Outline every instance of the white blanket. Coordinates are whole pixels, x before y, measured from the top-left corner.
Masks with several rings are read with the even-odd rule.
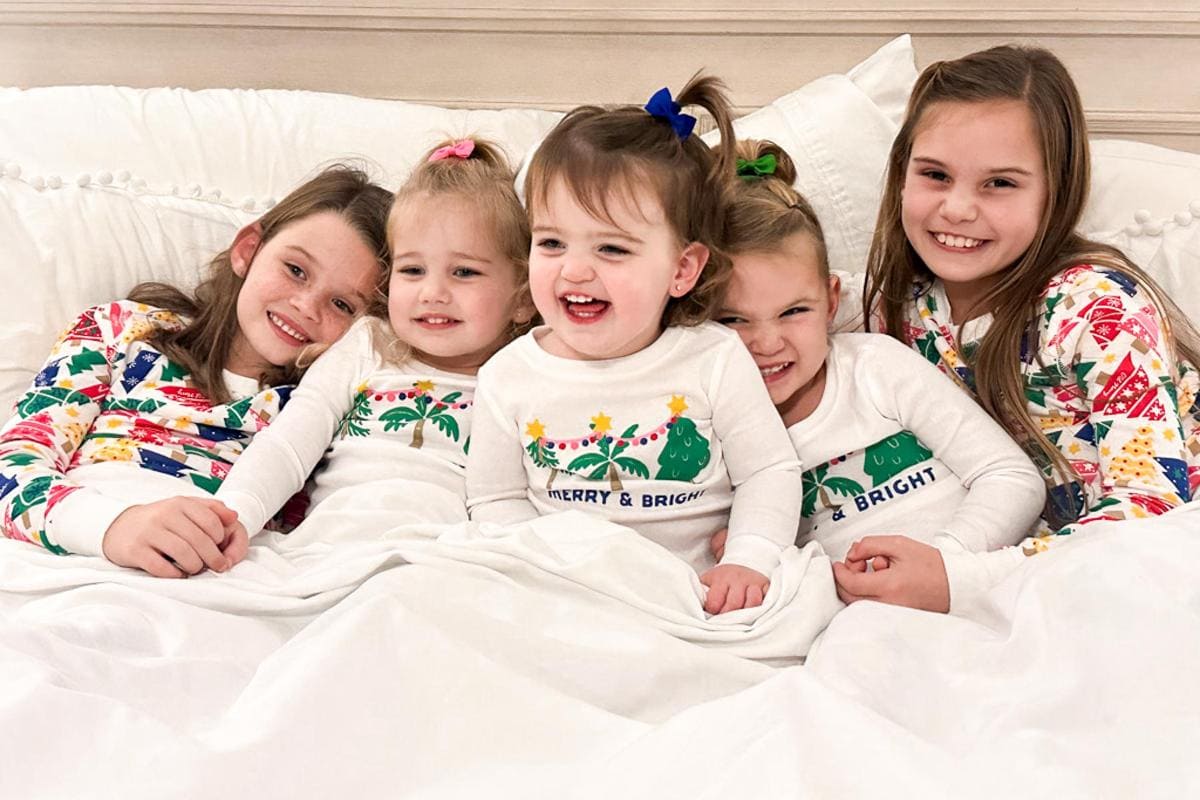
[[[1200,726],[1200,701],[1193,687],[1200,664],[1200,514],[1187,513],[1090,532],[1058,553],[1036,557],[993,593],[987,625],[862,602],[836,616],[804,667],[770,667],[795,661],[834,610],[826,558],[811,550],[790,552],[763,609],[705,619],[694,574],[629,531],[569,513],[511,529],[375,525],[318,511],[293,539],[257,542],[248,561],[229,574],[163,582],[90,559],[56,557],[17,542],[0,545],[0,721],[8,739],[0,775],[0,797],[242,798],[415,797],[878,797],[1195,797],[1190,746]],[[331,541],[313,541],[319,524]]]

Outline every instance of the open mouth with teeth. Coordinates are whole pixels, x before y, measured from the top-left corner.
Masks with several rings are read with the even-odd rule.
[[[769,384],[782,379],[786,374],[789,369],[793,366],[794,362],[784,362],[768,365],[759,365],[759,370],[765,383]]]
[[[416,318],[414,321],[417,325],[428,330],[446,330],[460,324],[461,320],[442,315],[429,314]]]
[[[602,317],[611,305],[608,301],[598,299],[588,295],[575,293],[570,293],[560,296],[559,300],[563,307],[568,318],[572,321],[580,323],[593,323]]]
[[[272,325],[274,330],[281,340],[293,346],[303,346],[309,344],[311,340],[303,331],[295,327],[286,320],[272,312],[268,311],[267,316]]]
[[[942,247],[953,251],[964,252],[972,251],[986,244],[989,240],[982,240],[940,232],[931,232],[932,237]]]

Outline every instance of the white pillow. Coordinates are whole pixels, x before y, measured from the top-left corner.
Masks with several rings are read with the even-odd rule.
[[[1180,151],[1139,142],[1120,140],[1091,140],[1092,184],[1080,229],[1086,235],[1111,234],[1137,222],[1168,219],[1187,210],[1189,204],[1200,199],[1200,154]]]
[[[1191,202],[1189,207],[1164,220],[1151,219],[1130,225],[1120,231],[1095,234],[1092,238],[1120,249],[1133,261],[1147,271],[1190,319],[1200,327],[1200,199]]]
[[[785,150],[797,166],[796,188],[812,205],[822,225],[831,269],[847,272],[863,272],[878,211],[887,155],[904,113],[904,105],[917,76],[910,36],[904,35],[892,41],[846,74],[824,76],[740,119],[733,124],[738,138],[770,139]],[[720,138],[709,133],[705,138],[716,142]]]

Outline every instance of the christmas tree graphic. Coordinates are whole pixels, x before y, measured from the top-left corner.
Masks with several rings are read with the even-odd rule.
[[[709,442],[697,432],[695,422],[681,415],[688,408],[684,397],[675,395],[667,405],[672,415],[666,443],[658,458],[659,470],[654,478],[662,480],[692,481],[709,462],[711,457]]]
[[[435,385],[432,381],[424,380],[413,384],[416,389],[414,407],[402,406],[391,409],[380,416],[385,431],[397,430],[415,422],[410,447],[421,448],[424,442],[423,430],[426,422],[431,422],[446,435],[457,442],[459,438],[459,428],[458,423],[451,413],[453,405],[461,396],[461,391],[452,392],[435,401],[432,396]]]
[[[827,476],[831,464],[827,463],[802,473],[802,504],[801,515],[806,518],[811,518],[815,512],[818,498],[823,508],[835,511],[841,508],[841,504],[832,502],[829,492],[842,496],[851,497],[861,494],[865,491],[860,484],[850,478],[835,476],[831,477]],[[846,460],[843,456],[836,460]]]
[[[591,469],[584,477],[589,480],[608,480],[613,491],[623,491],[623,485],[619,477],[621,470],[640,478],[646,479],[650,477],[649,469],[641,460],[621,454],[632,444],[630,438],[636,434],[637,424],[631,425],[616,439],[607,433],[611,430],[612,420],[601,411],[591,419],[590,427],[596,436],[596,450],[582,454],[569,463],[566,470],[573,472]]]
[[[932,458],[932,452],[921,444],[914,434],[908,431],[902,431],[865,448],[864,457],[864,471],[873,478],[873,487],[877,487],[894,477],[906,469]]]
[[[1116,486],[1124,487],[1144,485],[1153,480],[1157,473],[1157,466],[1154,456],[1154,449],[1152,443],[1153,429],[1147,425],[1136,429],[1136,435],[1125,443],[1121,448],[1121,454],[1113,458],[1110,467]]]
[[[526,425],[526,435],[533,439],[525,449],[535,465],[541,468],[550,470],[550,474],[546,484],[546,491],[550,490],[559,471],[559,464],[556,454],[546,438],[544,425],[536,418]]]

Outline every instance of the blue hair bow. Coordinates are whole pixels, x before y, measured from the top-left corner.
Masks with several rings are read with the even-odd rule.
[[[655,117],[667,121],[671,126],[681,141],[685,141],[691,134],[696,123],[696,117],[681,113],[681,106],[673,100],[668,88],[664,87],[653,94],[644,107],[645,110]]]

